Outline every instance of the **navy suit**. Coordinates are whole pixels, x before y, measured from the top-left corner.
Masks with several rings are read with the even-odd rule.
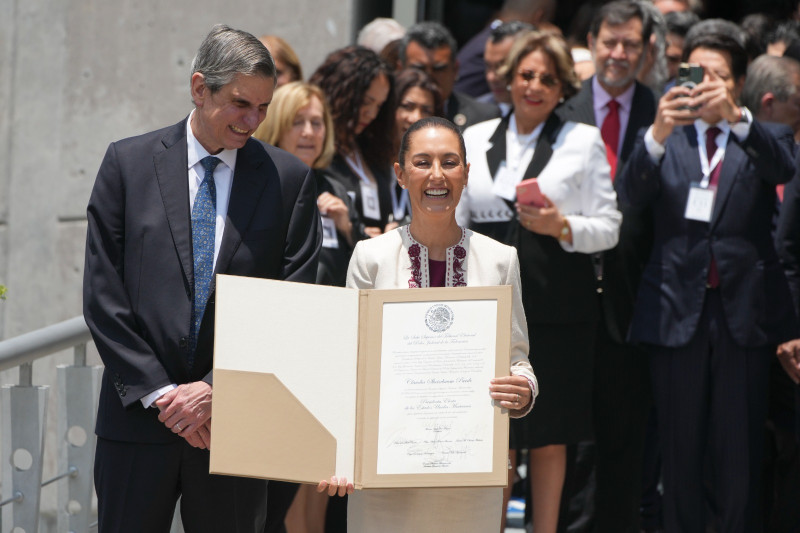
[[[213,287],[200,328],[193,366],[188,364],[193,282],[192,237],[190,222],[186,120],[167,128],[111,144],[98,173],[87,211],[88,223],[84,285],[84,315],[105,366],[97,416],[98,453],[95,466],[101,516],[100,531],[159,531],[170,517],[181,486],[201,486],[202,498],[183,493],[184,522],[198,523],[193,530],[259,531],[259,525],[232,527],[226,506],[229,498],[235,500],[231,505],[252,506],[258,511],[253,519],[251,508],[236,516],[258,521],[264,514],[266,481],[208,476],[208,451],[192,448],[157,419],[158,409],[144,409],[139,399],[169,383],[182,384],[203,380],[211,384],[215,315]],[[315,281],[321,236],[313,173],[295,157],[251,138],[237,153],[225,228],[214,272],[219,273],[307,282]],[[123,460],[132,447],[144,454],[140,462]],[[161,450],[148,458],[149,450]],[[127,489],[120,495],[119,483]]]
[[[703,473],[712,479],[712,497],[719,532],[759,532],[758,491],[769,362],[778,343],[797,336],[797,325],[786,280],[778,261],[771,234],[777,184],[785,183],[794,175],[791,130],[754,122],[744,142],[731,133],[726,147],[711,222],[700,222],[684,218],[690,183],[702,177],[695,126],[678,127],[666,140],[666,152],[659,162],[653,161],[640,138],[618,182],[619,201],[624,205],[653,209],[654,243],[639,289],[630,335],[631,341],[650,345],[654,396],[657,408],[664,467],[664,523],[667,532],[695,533],[705,531]],[[719,271],[719,288],[707,288],[712,252]]]
[[[599,275],[596,284],[599,301],[600,316],[594,349],[593,398],[593,418],[595,447],[585,443],[578,448],[574,475],[567,482],[565,494],[573,498],[573,504],[562,508],[580,510],[581,517],[569,517],[570,526],[577,531],[586,531],[591,527],[592,510],[597,533],[639,533],[640,483],[645,441],[645,427],[651,404],[649,373],[646,355],[641,349],[626,342],[638,285],[650,248],[652,236],[652,218],[649,211],[618,205],[623,216],[618,245],[612,249],[595,255],[595,261],[602,265],[596,271]],[[632,152],[640,129],[648,127],[655,117],[656,101],[651,89],[636,81],[630,115],[620,148],[617,169],[618,176]],[[584,81],[580,91],[556,111],[563,119],[578,121],[599,127],[595,119],[592,78]],[[575,500],[581,500],[581,490],[587,498],[594,497],[594,505],[575,505]],[[596,474],[596,490],[592,488],[590,479],[580,479],[583,474],[590,474],[593,466]]]

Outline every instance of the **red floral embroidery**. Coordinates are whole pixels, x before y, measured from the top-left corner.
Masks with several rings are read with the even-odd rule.
[[[409,246],[408,252],[412,267],[412,276],[409,282],[409,288],[420,288],[422,284],[421,281],[421,273],[420,246],[416,243]]]

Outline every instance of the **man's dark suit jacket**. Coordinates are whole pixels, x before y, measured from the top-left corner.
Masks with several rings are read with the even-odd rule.
[[[623,216],[618,245],[614,248],[602,253],[603,277],[600,287],[604,290],[602,302],[605,325],[612,339],[619,343],[625,342],[633,313],[633,308],[640,278],[649,254],[652,238],[652,222],[649,210],[634,209],[618,205]],[[617,177],[621,172],[633,149],[639,130],[652,124],[656,113],[656,100],[651,90],[636,81],[631,112],[617,163]],[[562,105],[557,112],[564,119],[598,126],[595,120],[592,82],[592,78],[583,82],[580,92]]]
[[[652,205],[654,217],[654,246],[640,285],[630,337],[632,341],[667,347],[679,347],[688,343],[698,326],[705,299],[709,265],[713,254],[718,266],[723,311],[733,340],[742,347],[765,347],[797,337],[796,321],[788,286],[773,244],[771,229],[776,199],[775,186],[791,179],[795,172],[791,148],[793,142],[791,130],[782,126],[773,128],[755,121],[747,138],[742,142],[731,132],[726,148],[711,223],[687,220],[684,215],[690,184],[702,178],[696,130],[693,125],[676,128],[666,141],[666,152],[659,163],[652,162],[641,136],[618,182],[619,199],[625,205],[641,207]]]
[[[214,295],[212,291],[200,328],[194,365],[190,368],[187,362],[193,294],[193,264],[189,201],[186,120],[167,128],[110,144],[100,168],[88,207],[88,224],[84,290],[84,315],[105,366],[99,402],[96,435],[110,440],[163,444],[180,439],[157,419],[157,409],[144,409],[139,399],[163,386],[200,381],[212,382]],[[306,282],[314,282],[321,237],[313,173],[294,156],[250,138],[238,151],[224,233],[217,260],[216,273]]]
[[[471,125],[498,117],[500,116],[500,110],[496,105],[479,101],[465,94],[453,91],[446,102],[446,118],[456,124],[462,132]]]

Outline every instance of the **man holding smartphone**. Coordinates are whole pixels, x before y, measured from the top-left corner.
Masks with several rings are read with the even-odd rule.
[[[666,532],[697,533],[706,531],[707,492],[716,511],[716,530],[732,533],[760,532],[759,489],[769,363],[777,344],[797,336],[797,325],[787,285],[773,245],[771,230],[776,197],[775,185],[788,181],[794,174],[791,130],[781,127],[773,128],[753,120],[750,112],[736,103],[745,78],[748,54],[724,21],[707,21],[694,28],[685,45],[684,60],[704,67],[704,80],[694,88],[675,86],[661,98],[653,125],[638,142],[616,185],[622,205],[653,209],[654,243],[639,289],[629,340],[648,346],[663,460],[664,522]],[[712,481],[709,493],[703,488],[706,476]]]

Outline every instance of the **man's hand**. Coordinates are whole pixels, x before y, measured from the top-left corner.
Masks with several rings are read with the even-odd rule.
[[[692,106],[698,108],[698,114],[703,115],[707,113],[720,117],[731,123],[738,122],[741,112],[740,108],[736,105],[733,94],[729,91],[726,82],[720,78],[718,74],[712,69],[706,67],[705,70],[707,74],[708,78],[691,90],[691,97],[690,101]]]
[[[800,384],[800,339],[795,339],[782,344],[778,348],[776,354],[780,363],[787,374],[795,384]]]
[[[210,432],[209,427],[205,427],[211,416],[211,402],[212,390],[210,384],[201,381],[181,385],[165,394],[154,402],[161,411],[158,418],[162,422],[175,433],[185,438],[192,446],[207,448],[210,441]],[[189,439],[199,433],[196,438]]]
[[[686,109],[686,106],[697,105],[692,103],[690,96],[691,92],[687,87],[675,86],[662,96],[659,102],[655,119],[652,130],[653,138],[657,143],[663,145],[668,137],[676,126],[687,125],[692,124],[697,117],[697,112],[690,109]]]

